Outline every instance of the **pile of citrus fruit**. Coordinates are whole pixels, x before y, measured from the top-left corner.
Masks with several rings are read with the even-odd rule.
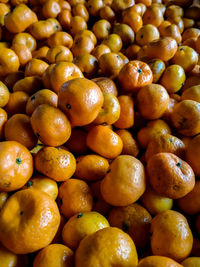
[[[18,0],[0,0],[0,267],[149,267],[200,267],[200,41],[200,0]]]

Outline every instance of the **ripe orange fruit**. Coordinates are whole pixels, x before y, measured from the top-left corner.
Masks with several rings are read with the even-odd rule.
[[[51,197],[46,194],[36,189],[24,189],[13,194],[8,200],[1,211],[0,218],[0,225],[1,241],[3,245],[13,252],[17,254],[27,254],[38,250],[50,244],[54,237],[58,228],[60,221],[60,216],[58,208],[55,202]],[[34,231],[30,230],[34,228]]]
[[[134,243],[128,234],[125,233],[121,230],[117,228],[113,227],[107,227],[87,236],[80,242],[79,246],[76,251],[75,256],[76,267],[86,266],[88,267],[97,266],[101,264],[104,266],[110,266],[114,265],[129,266],[136,267],[138,263],[138,259],[136,249]],[[90,254],[88,256],[87,251],[90,250]]]
[[[190,140],[186,150],[185,156],[186,160],[191,166],[195,174],[198,176],[200,175],[200,170],[199,166],[198,161],[200,150],[200,136],[198,135],[192,139]]]
[[[191,167],[184,161],[172,153],[163,152],[154,155],[148,160],[147,165],[147,171],[150,183],[154,190],[161,195],[174,199],[180,198],[186,195],[194,188],[195,182],[195,178],[194,173]],[[158,168],[159,165],[159,170]]]
[[[139,265],[138,263],[138,267],[160,267],[158,266],[166,267],[170,266],[171,267],[179,267],[183,266],[181,265],[170,258],[162,256],[150,256],[146,257],[140,260]]]
[[[105,177],[101,183],[101,192],[104,199],[110,204],[116,206],[123,206],[128,205],[138,200],[145,190],[146,185],[144,167],[140,161],[134,157],[127,155],[120,155],[111,163],[110,168]]]
[[[73,126],[81,126],[86,125],[92,122],[97,116],[100,110],[103,103],[103,95],[100,89],[97,84],[85,78],[78,78],[67,82],[63,84],[58,94],[58,106],[69,118]]]

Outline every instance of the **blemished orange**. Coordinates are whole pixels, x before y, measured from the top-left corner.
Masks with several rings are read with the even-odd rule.
[[[149,256],[144,258],[139,261],[138,267],[160,267],[158,266],[167,267],[183,267],[179,263],[168,257],[160,256]]]
[[[154,255],[170,257],[176,261],[180,261],[187,257],[190,253],[192,249],[193,239],[192,233],[186,218],[180,213],[172,210],[168,210],[156,215],[153,219],[151,223],[151,248]]]
[[[73,267],[74,261],[74,254],[72,250],[66,246],[62,244],[51,244],[49,245],[38,252],[38,253],[34,259],[33,263],[33,267],[42,267],[46,266],[51,267],[61,267],[59,266]]]
[[[188,194],[194,188],[195,184],[195,178],[194,173],[192,169],[189,164],[181,159],[175,155],[171,153],[166,152],[162,152],[153,155],[147,162],[147,171],[149,180],[152,187],[159,194],[169,198],[176,199],[184,196]]]
[[[59,226],[60,220],[60,214],[56,203],[51,197],[44,193],[36,189],[25,189],[16,192],[10,197],[3,207],[1,211],[0,218],[0,222],[1,241],[3,245],[13,252],[17,254],[27,254],[38,250],[50,244],[54,237]],[[31,230],[34,228],[34,231]]]
[[[86,141],[87,145],[91,150],[104,157],[112,159],[118,156],[122,152],[123,144],[123,143],[120,137],[112,130],[104,126],[100,125],[92,127],[88,133]]]
[[[69,138],[71,134],[71,126],[69,121],[65,114],[60,110],[52,106],[46,104],[42,104],[37,107],[32,114],[31,119],[30,118],[32,128],[35,134],[39,139],[41,142],[47,145],[52,146],[59,146],[65,143]]]
[[[109,170],[104,178],[101,182],[101,192],[104,199],[110,204],[116,206],[124,206],[129,205],[137,201],[144,192],[146,187],[146,183],[144,167],[140,161],[134,157],[129,155],[121,155],[114,159],[111,164]]]
[[[98,155],[92,154],[88,155],[83,155],[79,157],[76,158],[76,166],[75,177],[76,177],[83,180],[89,181],[93,181],[103,179],[107,172],[109,168],[109,164],[108,160]]]
[[[149,66],[146,63],[136,60],[128,62],[124,67],[123,67],[119,73],[118,78],[120,84],[125,91],[129,92],[136,93],[139,91],[140,87],[142,87],[152,83],[153,79],[153,75],[151,70]]]
[[[96,83],[92,82],[92,81],[85,78],[77,78],[69,81],[63,84],[58,94],[58,106],[68,117],[73,126],[81,126],[86,125],[92,122],[97,116],[100,111],[102,105],[104,100],[102,91],[101,90]]]
[[[79,246],[76,251],[75,256],[76,267],[86,266],[88,267],[97,266],[101,264],[104,266],[120,265],[124,267],[133,266],[131,267],[136,267],[138,263],[138,258],[136,250],[134,243],[128,234],[125,233],[121,230],[117,228],[113,227],[108,227],[100,230],[92,234],[87,236],[80,242]],[[87,251],[90,250],[90,254],[88,256]]]
[[[74,174],[76,167],[76,161],[72,153],[66,150],[61,147],[50,147],[46,146],[41,149],[38,152],[35,157],[35,169],[44,175],[45,175],[53,179],[58,182],[65,181],[70,178]]]
[[[20,143],[26,147],[30,150],[37,144],[37,138],[34,133],[31,126],[30,121],[30,117],[25,114],[15,114],[9,118],[5,125],[4,130],[5,139],[8,141],[16,141]]]
[[[33,171],[33,159],[31,154],[27,148],[21,144],[15,141],[3,141],[5,142],[0,142],[0,159],[1,163],[0,165],[1,171],[0,169],[1,176],[0,189],[3,191],[13,191],[18,189],[22,187],[29,179],[32,175]]]
[[[73,178],[69,179],[60,185],[59,190],[59,198],[61,203],[60,208],[60,212],[67,218],[69,218],[78,213],[87,212],[92,210],[92,206],[93,200],[90,190],[90,189],[86,182],[76,179]]]
[[[153,215],[155,215],[164,211],[169,210],[172,208],[173,204],[173,200],[170,198],[169,198],[162,196],[156,192],[150,187],[148,187],[145,191],[141,198],[141,201],[144,207]]]
[[[113,207],[109,213],[108,220],[111,226],[116,227],[123,230],[124,232],[128,233],[133,240],[135,244],[136,247],[139,248],[144,247],[149,241],[150,236],[149,233],[150,229],[150,225],[152,218],[148,211],[145,208],[138,204],[135,203],[128,206],[122,207]]]
[[[94,233],[99,230],[110,226],[106,218],[99,213],[93,211],[91,212],[87,212],[79,213],[71,217],[67,222],[63,228],[62,233],[62,235],[63,243],[73,249],[76,249],[83,238],[88,235]]]

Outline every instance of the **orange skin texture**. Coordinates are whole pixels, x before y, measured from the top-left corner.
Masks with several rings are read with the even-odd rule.
[[[151,239],[151,248],[154,255],[161,256],[165,256],[175,260],[176,261],[180,261],[187,257],[190,253],[192,248],[193,240],[192,232],[191,231],[186,218],[180,213],[172,210],[168,210],[161,213],[155,216],[152,221],[151,226],[151,230],[150,230],[152,234]]]
[[[182,38],[179,28],[176,24],[171,24],[171,25],[164,27],[163,31],[162,32],[161,36],[164,37],[166,36],[174,38],[176,40],[177,44],[181,43],[182,39]]]
[[[113,0],[111,6],[114,11],[118,13],[122,11],[127,9],[135,4],[135,1],[133,0],[123,0],[125,1],[119,0]]]
[[[45,46],[43,46],[37,50],[33,51],[32,53],[32,57],[35,58],[43,60],[46,58],[47,53],[49,49],[49,47]]]
[[[45,193],[43,193],[36,189],[26,189],[24,190],[18,191],[11,196],[3,207],[0,217],[0,223],[1,241],[5,247],[6,247],[11,251],[17,254],[27,254],[38,250],[50,244],[59,226],[60,220],[60,216],[59,211],[57,205],[53,199]]]
[[[98,40],[102,40],[108,36],[111,28],[111,25],[109,21],[105,20],[100,20],[98,21],[93,25],[92,30]],[[106,44],[104,45],[108,45],[108,46],[110,45]]]
[[[19,114],[20,113],[25,114],[26,104],[28,100],[29,96],[28,94],[23,91],[15,91],[17,92],[10,93],[9,101],[5,107],[5,109],[8,115],[11,116],[17,113]]]
[[[4,130],[5,139],[8,141],[15,141],[20,143],[26,147],[30,150],[37,144],[37,138],[34,133],[31,127],[30,120],[30,119],[27,115],[23,114],[14,114],[13,116],[9,118],[5,125]]]
[[[74,57],[87,53],[91,53],[93,50],[95,46],[94,47],[94,42],[91,38],[90,36],[86,35],[83,34],[83,35],[78,36],[79,32],[78,35],[77,33],[74,39],[74,42],[71,50],[74,56]]]
[[[152,218],[149,212],[144,208],[140,205],[135,203],[128,206],[122,207],[113,207],[109,213],[109,215],[108,220],[111,226],[119,228],[128,233],[133,240],[137,248],[140,247],[144,247],[149,241],[149,237],[150,225]]]
[[[196,176],[199,176],[200,174],[200,169],[198,161],[200,153],[200,136],[198,135],[193,138],[193,139],[189,141],[189,143],[187,147],[185,156],[186,160],[191,166]]]
[[[169,198],[175,199],[180,198],[188,194],[194,188],[195,182],[195,178],[194,173],[191,167],[184,161],[175,155],[171,153],[166,152],[162,152],[152,156],[147,163],[147,171],[150,183],[153,189],[158,193]]]
[[[141,128],[138,132],[137,137],[137,139],[140,145],[144,148],[146,148],[151,139],[156,138],[156,136],[167,133],[170,134],[171,132],[171,130],[167,123],[163,120],[155,120],[147,123],[146,127]]]
[[[72,250],[66,246],[62,244],[51,244],[39,251],[38,253],[34,259],[33,266],[34,267],[43,267],[41,266],[57,267],[64,266],[69,267],[73,267],[74,265],[74,254]]]
[[[153,75],[153,83],[157,83],[165,70],[165,64],[162,60],[158,59],[155,59],[148,61],[148,65],[149,65],[152,71]]]
[[[167,152],[172,153],[182,158],[185,152],[185,145],[183,141],[175,136],[171,135],[166,133],[167,134],[160,135],[155,138],[154,138],[149,142],[145,153],[145,157],[147,161],[155,154],[163,152]]]
[[[200,201],[200,196],[199,198],[200,192],[200,181],[197,180],[194,187],[192,191],[182,198],[178,199],[177,201],[178,205],[182,211],[183,211],[188,214],[192,214],[191,215],[199,213],[200,211],[199,205]]]
[[[136,267],[138,263],[138,259],[136,249],[134,243],[130,237],[120,229],[113,227],[107,227],[87,236],[81,241],[77,250],[76,249],[75,257],[76,267],[86,266],[88,267],[97,266],[101,264],[104,266],[113,266],[117,265],[127,267],[129,266]],[[87,255],[87,250],[91,251],[89,255]]]
[[[31,178],[23,188],[23,189],[30,188],[37,189],[48,194],[50,196],[51,196],[55,201],[58,195],[58,187],[57,183],[53,180],[47,177],[48,176],[38,175],[40,176],[35,176]]]
[[[63,29],[68,30],[70,29],[71,19],[72,19],[72,15],[70,11],[71,10],[65,9],[61,9],[63,10],[59,13],[58,18],[59,21]]]
[[[23,66],[27,64],[32,58],[32,56],[31,52],[27,46],[22,44],[15,44],[12,46],[12,50],[15,52],[19,59],[20,65]]]
[[[12,49],[1,47],[0,50],[0,76],[5,76],[11,73],[18,71],[20,64],[19,59],[17,55]]]
[[[1,177],[0,189],[4,191],[11,191],[16,190],[22,187],[28,180],[32,175],[33,171],[33,160],[31,155],[27,148],[21,144],[17,142],[13,141],[5,141],[0,143],[0,147],[1,175],[2,179]]]
[[[175,40],[173,38],[169,37],[163,37],[161,38],[153,41],[147,45],[147,49],[146,52],[148,57],[152,59],[158,58],[164,61],[167,61],[171,59],[175,54],[177,50],[177,44]]]
[[[45,175],[59,182],[61,181],[65,181],[71,177],[74,173],[76,168],[76,162],[74,157],[73,154],[66,150],[61,148],[49,147],[44,147],[36,154],[35,159],[35,166],[36,170]]]
[[[32,59],[26,64],[25,69],[25,74],[26,78],[28,76],[37,76],[41,77],[45,71],[48,67],[49,66],[45,61],[38,59],[34,58]]]
[[[114,81],[109,78],[105,77],[97,77],[99,78],[95,78],[91,80],[96,83],[99,87],[101,89],[102,93],[111,93],[115,96],[117,96],[118,93],[117,88],[114,82]]]
[[[87,24],[84,18],[80,16],[72,16],[70,26],[70,32],[72,36],[75,36],[78,32],[82,30],[86,30],[87,28]]]
[[[72,8],[72,12],[74,16],[80,16],[84,18],[86,22],[87,22],[89,18],[89,14],[85,5],[80,3],[76,5]]]
[[[120,51],[122,47],[122,41],[121,37],[117,34],[113,33],[114,34],[110,34],[105,38],[104,39],[102,42],[102,44],[104,44],[108,46],[111,50],[112,52],[116,53]]]
[[[49,19],[45,20],[41,20],[33,23],[29,28],[30,34],[37,40],[43,40],[49,38],[53,33],[54,35],[55,31],[53,25],[50,21]]]
[[[135,35],[131,27],[128,25],[121,23],[122,24],[115,25],[113,29],[113,32],[117,34],[121,37],[123,44],[124,45],[126,46],[129,45],[134,42],[135,36]]]
[[[62,32],[57,32],[50,36],[51,37],[47,39],[47,43],[49,47],[53,47],[55,46],[62,45],[70,49],[71,48],[73,43],[73,39],[71,35],[66,32],[62,31],[64,32],[60,31]]]
[[[175,261],[170,258],[161,256],[148,256],[139,261],[138,267],[160,267],[158,266],[167,267],[182,267],[182,265],[181,265]]]
[[[42,13],[45,18],[56,18],[59,13],[61,12],[61,8],[58,2],[54,0],[47,0],[42,7]]]
[[[81,126],[86,125],[92,122],[97,116],[100,110],[103,103],[103,95],[99,87],[93,82],[85,78],[78,78],[67,82],[62,86],[58,94],[58,105],[69,118],[73,126]]]
[[[171,118],[172,118],[172,123],[175,128],[177,132],[185,136],[191,136],[196,135],[200,133],[200,109],[199,102],[198,102],[191,100],[183,100],[175,105]]]
[[[117,130],[116,132],[120,137],[122,140],[123,144],[122,155],[130,155],[135,157],[137,156],[139,152],[139,148],[137,143],[135,139],[133,137],[131,133],[127,130],[121,129],[123,130]]]
[[[200,37],[200,29],[192,27],[190,28],[185,30],[182,36],[182,40],[184,41],[191,38],[198,38],[199,35]]]
[[[143,26],[143,22],[142,18],[136,11],[129,9],[128,9],[124,11],[122,15],[122,23],[129,25],[132,29],[134,33],[137,33],[139,29]]]
[[[57,107],[57,104],[58,98],[57,94],[52,91],[48,89],[43,89],[36,92],[36,93],[29,97],[29,98],[26,105],[26,112],[28,115],[32,115],[32,114],[37,107],[42,104],[46,104],[51,105],[55,107]]]
[[[91,54],[96,57],[97,60],[99,60],[102,55],[108,53],[112,52],[111,51],[110,48],[106,45],[105,44],[101,44],[97,46],[92,50]]]
[[[177,64],[181,66],[185,71],[185,72],[189,72],[194,68],[198,61],[198,54],[194,49],[190,47],[185,45],[186,46],[180,46],[177,50],[173,58],[172,57],[172,62],[173,64]]]
[[[113,159],[117,157],[122,151],[123,145],[121,138],[112,130],[104,126],[98,125],[99,126],[94,126],[88,133],[86,141],[88,147],[95,152],[100,155],[106,158]]]
[[[173,17],[171,18],[179,16],[182,17],[184,15],[183,8],[177,5],[171,5],[170,7],[169,5],[166,9],[166,14],[167,18],[169,17]]]
[[[182,262],[181,263],[184,267],[197,266],[200,264],[200,258],[198,257],[189,257],[187,258]]]
[[[142,87],[152,83],[153,79],[153,75],[151,70],[149,66],[145,63],[137,60],[135,60],[127,63],[121,70],[118,76],[118,79],[120,84],[125,91],[136,93],[139,91],[140,87]]]
[[[21,32],[23,33],[19,33],[14,36],[12,40],[12,45],[18,44],[22,44],[27,46],[30,50],[32,52],[36,50],[36,46],[37,46],[35,38],[30,34],[25,32]]]
[[[71,134],[71,126],[69,121],[65,115],[62,111],[52,106],[46,104],[42,104],[37,107],[34,111],[31,117],[31,125],[35,134],[39,137],[40,141],[45,144],[51,146],[59,146],[65,143],[69,138]]]
[[[1,108],[0,109],[0,139],[1,141],[4,135],[4,130],[5,124],[7,120],[8,116],[5,110]]]
[[[47,61],[51,64],[56,63],[63,61],[73,62],[73,56],[70,50],[66,47],[62,45],[58,45],[49,49],[46,56]]]
[[[109,168],[109,164],[108,160],[98,155],[84,155],[86,156],[81,156],[76,159],[77,164],[76,166],[75,177],[79,178],[83,180],[89,181],[93,181],[103,179],[107,172]]]
[[[112,162],[110,166],[110,170],[102,181],[101,184],[101,192],[104,199],[110,204],[116,206],[124,206],[129,205],[134,202],[137,201],[144,192],[146,187],[145,175],[144,166],[139,160],[134,157],[127,155],[120,155]]]
[[[19,91],[23,91],[29,95],[31,95],[35,93],[37,91],[41,89],[42,89],[43,86],[41,78],[36,76],[32,76],[30,77],[26,77],[19,80],[14,84],[13,88],[13,92]]]
[[[37,21],[37,17],[35,13],[24,4],[19,4],[13,11],[6,16],[5,17],[5,25],[8,30],[12,33],[18,33],[22,32],[28,28],[31,24]]]
[[[159,31],[158,30],[156,26],[155,28],[155,26],[151,24],[147,24],[140,28],[141,29],[137,32],[136,36],[136,40],[137,44],[143,46],[143,45],[147,45],[148,43],[157,39],[160,37]]]
[[[71,135],[69,139],[65,145],[72,153],[79,154],[84,154],[88,149],[86,144],[87,132],[83,131],[84,130],[74,128],[72,131]]]
[[[78,213],[90,211],[92,210],[92,203],[93,201],[89,186],[88,187],[87,183],[81,180],[76,179],[72,178],[74,179],[69,179],[60,185],[59,190],[59,199],[62,199],[62,203],[60,207],[60,210],[63,215],[67,218],[69,218],[74,215]]]
[[[162,10],[159,8],[155,6],[151,6],[149,7],[148,7],[144,14],[142,18],[143,19],[143,23],[144,25],[149,24],[151,24],[155,26],[156,27],[158,27],[163,21],[164,20]]]
[[[75,58],[73,61],[80,69],[84,74],[86,78],[90,78],[95,77],[98,71],[98,62],[96,58],[92,55],[87,53],[82,55],[81,55]]]
[[[6,83],[0,82],[0,108],[4,107],[8,102],[9,101],[10,93],[7,86],[4,84]]]
[[[83,76],[83,75],[79,68],[74,64],[70,62],[59,62],[53,66],[50,72],[50,80],[52,87],[53,90],[57,93],[58,93],[62,85],[66,82],[72,79],[78,78],[82,78]]]
[[[137,95],[137,103],[140,114],[146,119],[152,120],[159,119],[164,113],[168,106],[169,102],[169,96],[166,90],[163,86],[156,84],[150,84],[140,89],[140,90]]]
[[[75,250],[78,246],[81,240],[86,236],[90,234],[92,234],[99,230],[110,226],[106,218],[100,214],[96,212],[92,211],[93,212],[89,212],[79,213],[71,217],[67,222],[63,228],[62,233],[62,239],[64,244]]]

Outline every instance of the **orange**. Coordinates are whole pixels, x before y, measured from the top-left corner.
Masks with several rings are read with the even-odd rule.
[[[136,44],[133,44],[129,46],[125,51],[125,55],[131,60],[132,60],[136,59],[137,55],[141,48],[141,47]]]
[[[141,198],[142,203],[145,208],[152,214],[155,215],[164,211],[169,210],[172,208],[173,204],[173,200],[170,198],[165,197],[160,195],[151,188],[149,186],[145,191]]]
[[[62,9],[58,16],[58,19],[61,25],[64,30],[69,30],[70,28],[71,21],[72,17],[72,15],[69,9]]]
[[[95,44],[94,46],[94,42],[91,37],[85,34],[78,36],[82,31],[81,31],[77,33],[74,39],[74,42],[71,50],[74,56],[74,57],[87,53],[91,53],[93,51]]]
[[[1,192],[0,195],[0,210],[1,210],[3,206],[6,202],[8,198],[9,197],[8,192]]]
[[[109,171],[104,178],[101,183],[101,192],[104,199],[110,204],[116,206],[125,206],[130,204],[138,200],[145,190],[146,185],[145,176],[144,166],[139,160],[132,156],[126,155],[120,155],[112,162],[110,166]]]
[[[192,191],[182,198],[178,199],[177,202],[180,209],[186,213],[189,214],[193,215],[199,213],[200,209],[199,210],[200,197],[199,199],[200,185],[200,181],[197,180],[194,187]]]
[[[140,145],[144,148],[146,148],[148,144],[151,140],[152,139],[159,135],[168,133],[169,135],[171,132],[171,130],[167,123],[165,121],[161,120],[158,119],[158,120],[151,121],[147,123],[146,127],[141,128],[138,132],[137,135],[137,139]]]
[[[36,46],[37,46],[35,38],[30,34],[26,32],[22,32],[17,34],[13,37],[12,41],[12,45],[18,44],[22,44],[27,46],[30,50],[32,53],[35,49],[36,51]]]
[[[175,93],[180,90],[184,83],[186,78],[184,70],[180,65],[169,65],[171,66],[167,67],[162,76],[160,83],[165,87],[169,94],[170,93]]]
[[[51,64],[65,61],[70,62],[74,61],[73,60],[73,56],[69,48],[66,47],[62,45],[56,45],[58,46],[53,46],[53,47],[49,49],[46,55],[46,60]]]
[[[110,49],[107,45],[103,44],[99,44],[101,45],[97,45],[92,51],[91,54],[96,57],[97,60],[99,60],[102,55],[108,53],[112,52],[111,51]]]
[[[153,77],[153,76],[152,72],[150,68],[146,63],[136,60],[135,60],[127,63],[121,70],[118,76],[118,80],[120,84],[125,91],[136,93],[139,91],[140,87],[142,87],[152,83]]]
[[[28,76],[37,76],[41,77],[49,65],[44,61],[39,59],[34,58],[32,59],[26,64],[25,69],[25,74],[26,78]]]
[[[73,249],[77,248],[81,240],[86,236],[94,233],[101,229],[105,228],[110,226],[106,218],[99,213],[93,211],[91,212],[87,212],[79,213],[71,217],[67,222],[63,228],[62,233],[62,235],[63,243]]]
[[[136,34],[136,41],[139,45],[144,46],[142,45],[146,45],[150,42],[155,40],[159,38],[160,36],[158,29],[156,28],[157,27],[151,24],[147,24],[140,28],[140,29]]]
[[[190,38],[198,38],[198,37],[200,34],[200,29],[192,27],[188,29],[187,29],[183,32],[182,39],[184,41]]]
[[[182,40],[182,39],[179,27],[175,24],[171,24],[163,28],[161,35],[162,37],[166,36],[164,37],[171,37],[175,39],[178,45],[179,44],[180,44]]]
[[[60,32],[57,32],[52,35],[47,39],[47,43],[50,48],[52,48],[52,47],[61,45],[66,47],[70,49],[71,48],[73,43],[73,39],[71,35],[66,32],[62,31],[58,31]]]
[[[77,78],[69,81],[63,84],[58,94],[58,106],[69,118],[73,126],[81,126],[86,125],[92,122],[97,116],[100,111],[101,107],[103,103],[103,95],[98,85],[91,81],[85,78]]]
[[[33,160],[31,154],[26,147],[19,143],[14,141],[3,141],[5,142],[0,142],[0,148],[1,174],[1,178],[0,189],[3,191],[11,191],[16,190],[22,187],[28,180],[32,175],[33,171]]]
[[[26,104],[28,100],[29,97],[28,94],[23,91],[15,91],[17,92],[10,93],[9,101],[5,107],[5,109],[9,116],[11,116],[17,113],[23,113],[24,115],[26,108]]]
[[[178,5],[173,5],[173,4],[171,5],[166,8],[166,12],[165,14],[167,18],[170,17],[174,17],[178,16],[182,17],[184,13],[183,10],[183,8],[182,7]]]
[[[27,46],[22,44],[15,44],[11,47],[14,52],[15,52],[19,59],[20,65],[23,66],[27,64],[32,58],[32,56],[31,52]]]
[[[1,109],[3,107],[8,103],[10,94],[8,89],[6,85],[2,82],[0,80],[0,105]]]
[[[30,123],[30,119],[27,115],[23,114],[16,114],[14,115],[7,120],[9,121],[6,122],[4,130],[5,140],[10,141],[16,141],[20,143],[26,147],[30,150],[36,145],[37,141],[37,137],[35,136]]]
[[[57,94],[52,91],[48,89],[41,89],[43,90],[38,90],[36,93],[29,97],[29,98],[26,105],[26,113],[29,115],[31,115],[38,106],[42,104],[46,104],[51,105],[55,107],[57,107],[57,101],[58,97]]]
[[[70,137],[65,145],[72,153],[79,154],[84,154],[87,150],[88,149],[86,143],[87,132],[86,132],[82,129],[77,128],[73,128]]]
[[[5,76],[11,73],[18,71],[20,64],[19,59],[15,52],[11,49],[2,47],[0,49],[0,76]]]
[[[74,173],[76,168],[76,163],[73,154],[66,150],[61,148],[49,147],[45,146],[36,154],[35,159],[35,169],[41,173],[55,180],[56,181],[65,181],[71,177]]]
[[[92,210],[92,203],[93,201],[89,186],[88,187],[87,183],[81,180],[75,179],[69,179],[60,185],[59,190],[59,198],[61,203],[60,208],[61,213],[66,217],[69,218],[78,213],[87,212]]]
[[[150,84],[140,89],[137,95],[137,103],[140,114],[146,119],[152,120],[157,119],[159,119],[164,113],[168,106],[169,102],[169,96],[166,90],[163,86],[156,84]]]
[[[101,19],[105,19],[109,21],[110,22],[112,22],[116,19],[115,14],[113,10],[110,6],[106,5],[100,9],[99,14],[101,18]]]
[[[79,16],[83,17],[86,22],[87,22],[89,18],[89,14],[85,5],[81,3],[77,3],[74,7],[73,5],[72,12],[74,16]]]
[[[159,7],[155,6],[151,5],[153,6],[149,6],[145,12],[142,18],[143,22],[144,25],[151,24],[155,26],[156,27],[158,27],[163,21],[164,20],[162,11]]]
[[[179,267],[183,266],[181,265],[170,258],[161,256],[149,256],[140,260],[138,267],[160,267],[158,266],[167,267]]]
[[[99,21],[95,22],[92,28],[92,30],[98,40],[102,40],[108,36],[110,32],[111,28],[111,25],[109,21],[103,19],[101,20],[97,20]],[[104,45],[108,45],[109,48],[109,45],[107,44]]]
[[[167,61],[174,57],[175,54],[177,50],[177,45],[176,40],[170,37],[163,37],[161,38],[153,41],[148,44],[146,52],[148,57],[152,59],[158,58],[164,61]],[[174,64],[176,64],[175,62]]]
[[[104,126],[99,125],[91,128],[91,129],[88,133],[86,141],[87,145],[91,150],[104,157],[112,159],[116,157],[122,152],[123,144],[121,138],[112,130]]]
[[[12,90],[15,83],[21,79],[25,78],[24,77],[24,72],[22,71],[16,71],[18,72],[14,72],[7,75],[6,76],[4,79],[3,83],[7,86],[9,90]]]
[[[172,113],[172,123],[176,130],[178,132],[184,135],[185,136],[192,136],[200,133],[200,110],[199,103],[195,101],[191,100],[183,100],[175,105],[174,109]]]
[[[34,111],[31,117],[31,125],[34,132],[41,142],[47,145],[52,146],[58,146],[64,144],[69,138],[71,134],[71,126],[69,121],[65,115],[62,111],[52,106],[46,104],[42,104],[37,107]]]
[[[60,221],[60,216],[58,208],[55,202],[51,197],[46,194],[36,189],[27,189],[18,191],[12,195],[4,205],[0,215],[0,222],[1,241],[3,245],[13,252],[17,254],[27,254],[38,250],[48,245],[52,240],[58,228]],[[34,228],[34,231],[30,230]]]
[[[123,45],[124,46],[126,46],[132,44],[134,41],[135,35],[132,29],[129,25],[121,23],[122,24],[116,24],[113,29],[113,32],[117,34],[121,37]]]
[[[198,55],[196,51],[192,48],[188,46],[179,46],[179,47],[176,52],[173,58],[172,57],[172,62],[173,64],[177,64],[181,66],[184,70],[185,72],[189,72],[190,71],[194,68],[198,61]]]
[[[101,179],[103,179],[107,172],[109,168],[109,164],[108,160],[98,155],[90,154],[92,155],[86,155],[78,157],[77,157],[76,161],[77,165],[76,166],[75,177],[76,177],[83,180],[89,181],[93,181]]]
[[[166,66],[165,68],[165,64],[162,60],[158,59],[153,59],[149,61],[148,60],[148,64],[151,69],[151,70],[153,74],[153,83],[157,83],[165,70]]]
[[[127,9],[135,4],[135,1],[133,0],[124,0],[126,1],[122,0],[124,1],[120,0],[113,0],[111,6],[115,12],[119,13],[120,12]]]
[[[195,178],[194,173],[191,167],[184,161],[175,155],[171,153],[166,152],[162,152],[153,155],[147,162],[147,171],[149,180],[152,187],[159,194],[169,198],[175,199],[180,198],[186,195],[194,188],[195,182]]]
[[[190,257],[186,258],[183,262],[180,263],[185,267],[194,267],[199,265],[200,263],[200,257]]]
[[[120,137],[122,140],[123,144],[122,155],[130,155],[136,157],[138,155],[139,151],[138,145],[136,141],[133,137],[131,133],[127,130],[121,129],[123,130],[117,130],[116,132]]]
[[[101,0],[89,0],[87,3],[87,7],[90,15],[93,16],[98,16],[100,10],[104,5],[103,1]]]
[[[115,96],[119,95],[118,94],[117,88],[115,82],[109,78],[105,77],[97,77],[99,78],[95,78],[91,80],[94,81],[99,87],[103,93],[111,93]]]
[[[43,267],[41,266],[57,267],[64,266],[69,267],[73,267],[74,259],[73,251],[69,248],[68,247],[61,244],[51,244],[39,251],[35,258],[34,257],[33,267]]]
[[[148,144],[145,154],[145,156],[146,160],[150,159],[153,155],[159,153],[163,152],[167,152],[172,153],[182,158],[185,153],[185,145],[183,141],[175,136],[165,133],[165,134],[157,136],[157,137],[152,139]]]
[[[125,10],[122,14],[122,23],[129,25],[132,29],[134,33],[137,33],[139,29],[143,26],[143,22],[142,18],[137,12],[137,11],[129,9]]]
[[[5,124],[8,118],[8,116],[5,110],[1,108],[0,109],[0,140],[2,140],[4,136],[4,130]]]
[[[37,91],[43,88],[42,78],[36,76],[32,76],[30,77],[26,77],[19,80],[14,84],[13,88],[13,92],[19,91],[23,91],[28,94],[31,95],[35,93]]]
[[[128,233],[133,240],[137,248],[140,247],[144,247],[149,241],[149,237],[150,224],[152,219],[151,216],[147,210],[140,205],[138,204],[131,204],[131,205],[123,207],[113,207],[109,213],[109,215],[108,220],[111,226],[121,228],[124,232]]]
[[[113,227],[107,227],[87,236],[80,242],[79,246],[76,251],[75,256],[76,267],[86,266],[89,267],[101,265],[104,266],[116,266],[118,265],[124,267],[133,266],[131,267],[136,267],[138,263],[138,259],[136,249],[134,243],[128,234],[125,233],[121,230],[117,228]],[[87,253],[88,249],[90,251],[89,256]]]
[[[161,213],[155,216],[152,221],[151,226],[151,234],[152,232],[151,241],[151,248],[154,255],[160,256],[164,256],[169,257],[177,261],[180,261],[187,257],[190,253],[192,248],[193,240],[192,232],[191,231],[186,218],[180,213],[172,210],[168,210]]]
[[[200,174],[200,168],[198,162],[199,155],[200,151],[200,135],[198,135],[189,141],[186,151],[185,156],[185,158],[189,165],[190,164],[196,176],[199,176]]]
[[[45,18],[56,18],[59,13],[61,12],[61,8],[58,2],[54,0],[47,0],[42,7],[42,13]]]
[[[79,16],[73,16],[71,19],[70,28],[70,32],[72,36],[75,36],[78,32],[82,30],[86,30],[87,28],[87,24],[83,17]]]
[[[73,61],[75,65],[77,65],[82,72],[85,76],[87,78],[91,78],[95,76],[97,74],[98,70],[98,62],[96,58],[92,55],[88,53],[87,53],[80,55],[75,58],[74,59]]]
[[[111,34],[104,38],[103,42],[101,43],[105,45],[106,45],[110,48],[112,52],[116,53],[120,51],[122,47],[122,41],[121,37],[117,34],[113,33],[114,34]]]
[[[53,180],[45,176],[39,175],[40,176],[35,176],[30,179],[24,187],[25,188],[30,188],[37,189],[48,194],[50,196],[55,200],[57,198],[58,192],[58,187],[57,183]]]

